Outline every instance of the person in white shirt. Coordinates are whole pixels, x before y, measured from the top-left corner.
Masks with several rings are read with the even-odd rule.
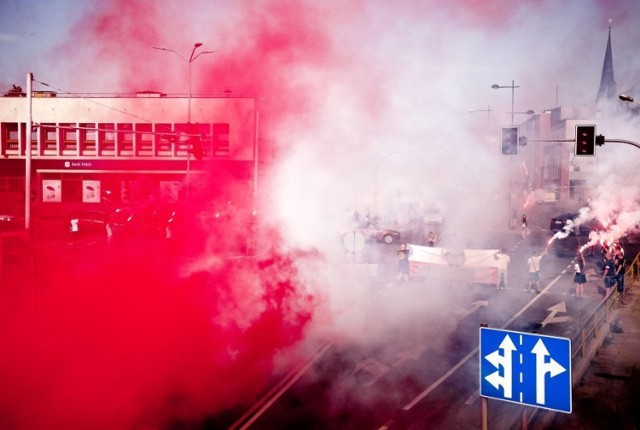
[[[508,289],[507,272],[508,266],[510,262],[510,257],[506,253],[506,249],[502,249],[493,256],[497,261],[496,265],[498,269],[498,277],[496,286],[496,290],[500,290],[502,285],[503,289]]]
[[[529,280],[528,287],[527,291],[532,291],[532,285],[535,284],[535,290],[539,295],[540,291],[540,266],[542,257],[546,254],[546,251],[539,255],[532,251],[532,255],[528,258],[527,262],[529,274]]]

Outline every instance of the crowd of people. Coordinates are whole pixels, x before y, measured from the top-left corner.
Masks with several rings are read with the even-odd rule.
[[[602,278],[604,282],[605,290],[607,295],[615,287],[618,294],[618,299],[622,304],[624,289],[624,280],[627,264],[624,250],[618,242],[614,242],[610,244],[603,244],[602,249],[602,254],[604,261],[602,268]]]
[[[625,289],[624,280],[627,267],[627,261],[624,250],[619,242],[601,244],[601,257],[593,254],[595,246],[590,248],[589,257],[594,257],[596,272],[600,269],[606,296],[615,290],[618,294],[618,300],[622,302]],[[541,294],[541,267],[544,263],[544,258],[548,253],[548,246],[542,250],[532,249],[530,256],[526,260],[527,279],[524,290]],[[573,285],[573,293],[578,300],[585,298],[585,286],[588,280],[587,275],[587,262],[582,249],[577,252],[574,266]],[[509,289],[507,273],[511,260],[505,249],[501,249],[494,255],[497,271],[496,290]],[[398,263],[396,282],[407,283],[410,277],[409,258],[411,251],[405,238],[397,251]],[[426,231],[421,234],[419,239],[413,242],[417,245],[432,247],[443,246],[438,244],[441,237],[433,231]],[[522,213],[520,218],[521,224],[521,236],[525,240],[530,233],[528,214]],[[360,223],[369,219],[370,214],[366,211],[362,214],[355,212],[352,217],[352,222]]]

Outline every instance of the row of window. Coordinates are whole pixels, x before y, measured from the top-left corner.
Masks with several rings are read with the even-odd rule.
[[[196,124],[176,123],[172,124],[148,123],[50,123],[33,126],[31,134],[32,155],[53,156],[95,156],[118,157],[184,157],[195,138],[200,140],[205,158],[228,157],[230,151],[229,132],[229,124],[224,123]],[[5,157],[25,155],[26,123],[0,123],[0,154]]]

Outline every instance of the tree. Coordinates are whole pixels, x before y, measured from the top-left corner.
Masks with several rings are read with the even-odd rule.
[[[27,95],[23,91],[21,87],[21,86],[12,85],[12,88],[6,92],[5,91],[4,97],[24,97]]]

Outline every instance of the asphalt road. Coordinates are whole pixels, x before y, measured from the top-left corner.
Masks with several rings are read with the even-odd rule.
[[[526,291],[528,277],[526,259],[545,247],[552,233],[536,227],[525,239],[517,231],[502,229],[468,239],[464,247],[493,249],[505,248],[510,256],[509,290],[497,292],[492,285],[468,285],[454,281],[438,282],[417,278],[402,286],[392,282],[397,266],[396,255],[397,245],[369,244],[360,257],[362,262],[378,262],[378,273],[369,283],[364,316],[373,336],[358,340],[317,339],[318,350],[303,367],[275,377],[271,391],[266,393],[259,405],[238,405],[215,417],[208,417],[206,428],[315,429],[339,428],[344,429],[377,428],[381,429],[474,428],[479,427],[481,404],[478,388],[478,328],[483,324],[496,328],[566,337],[571,337],[582,320],[592,313],[603,292],[597,275],[599,261],[588,259],[587,268],[590,278],[585,290],[588,298],[579,300],[572,296],[572,255],[559,255],[550,251],[542,260],[541,295]],[[488,404],[489,428],[509,428],[524,409],[519,405],[491,400]],[[3,271],[4,279],[30,281],[22,275],[32,262],[19,260],[23,252],[18,243],[14,250],[9,249],[8,260],[17,259],[12,269]],[[98,244],[84,244],[78,248],[66,243],[63,257],[72,260],[83,253],[83,246],[102,246]],[[440,230],[443,245],[447,245],[448,235]]]
[[[588,260],[587,265],[590,280],[585,289],[587,298],[579,300],[572,296],[573,274],[572,256],[559,256],[550,251],[542,260],[541,294],[527,292],[528,276],[526,260],[533,253],[544,249],[551,233],[538,228],[524,239],[515,231],[506,230],[493,232],[489,241],[474,244],[490,249],[505,247],[510,255],[509,290],[497,292],[492,285],[466,285],[453,282],[428,282],[415,278],[407,285],[397,286],[390,282],[395,272],[395,246],[378,245],[372,253],[382,257],[378,283],[372,283],[368,306],[371,330],[383,334],[366,342],[333,342],[287,390],[271,400],[271,406],[253,419],[251,428],[270,429],[324,429],[329,428],[352,429],[370,428],[389,429],[419,429],[426,428],[463,429],[479,427],[481,404],[478,388],[478,327],[486,323],[489,327],[571,338],[582,320],[592,313],[604,292],[600,287],[596,260]],[[489,428],[508,428],[522,415],[523,406],[491,399],[488,403]],[[386,310],[395,303],[402,303],[405,307],[406,318],[391,319]],[[437,307],[429,306],[439,297],[447,297]]]

